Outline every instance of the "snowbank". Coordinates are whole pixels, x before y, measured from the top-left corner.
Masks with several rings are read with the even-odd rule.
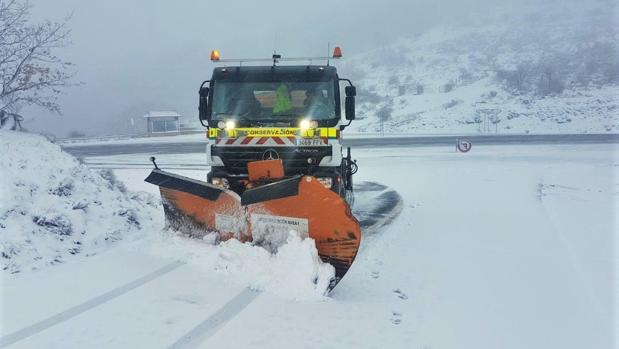
[[[127,192],[123,185],[115,180],[112,172],[94,172],[41,136],[11,131],[0,131],[0,169],[2,180],[0,191],[0,249],[2,270],[11,274],[64,262],[74,256],[91,255],[117,241],[161,225],[157,202],[150,195]]]

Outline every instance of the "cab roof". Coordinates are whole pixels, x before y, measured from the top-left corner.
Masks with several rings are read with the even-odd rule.
[[[310,81],[328,81],[337,79],[337,71],[335,67],[323,65],[286,65],[282,66],[246,66],[224,67],[218,67],[213,70],[212,80],[219,80],[240,82],[247,81],[274,82],[285,81],[295,82]]]

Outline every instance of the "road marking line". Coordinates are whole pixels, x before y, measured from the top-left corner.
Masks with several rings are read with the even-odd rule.
[[[91,299],[87,301],[41,321],[4,336],[0,338],[0,349],[24,339],[32,336],[51,327],[83,313],[95,307],[122,295],[159,277],[160,277],[185,264],[184,262],[176,261],[165,266],[153,272],[131,282]]]
[[[167,348],[194,348],[213,335],[224,325],[236,316],[258,296],[261,292],[246,288],[218,310]]]

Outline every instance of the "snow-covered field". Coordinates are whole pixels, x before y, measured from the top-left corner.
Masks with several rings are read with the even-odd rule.
[[[375,181],[388,184],[402,195],[405,205],[399,218],[382,230],[364,238],[358,260],[329,297],[322,297],[307,279],[325,272],[313,258],[313,247],[292,238],[287,249],[274,256],[234,241],[217,247],[202,241],[189,240],[158,230],[140,233],[140,238],[119,240],[89,258],[79,254],[65,263],[17,274],[2,273],[2,315],[0,348],[8,335],[25,328],[21,339],[9,348],[117,347],[138,348],[166,347],[186,341],[194,347],[337,348],[611,348],[614,344],[617,280],[617,173],[617,145],[569,145],[561,146],[477,146],[468,154],[453,153],[453,147],[359,149],[352,153],[361,166],[356,181]],[[113,168],[116,176],[130,190],[144,190],[156,195],[156,188],[143,182],[151,167],[144,154],[84,159],[94,168]],[[203,157],[199,154],[157,156],[160,167],[200,179],[204,177]],[[30,325],[59,314],[51,320],[67,320],[40,331]],[[73,308],[96,297],[85,312]]]

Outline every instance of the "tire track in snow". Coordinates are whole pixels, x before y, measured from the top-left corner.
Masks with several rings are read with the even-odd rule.
[[[132,290],[158,278],[172,271],[185,264],[185,262],[177,261],[165,266],[131,282],[100,295],[87,301],[48,318],[16,331],[8,334],[0,338],[0,348],[4,348],[17,342],[37,334],[53,326],[70,319],[109,301],[122,295],[127,293]]]
[[[229,301],[218,310],[179,339],[174,343],[168,347],[169,349],[188,348],[194,348],[213,335],[224,325],[236,316],[252,302],[261,292],[246,288]]]

